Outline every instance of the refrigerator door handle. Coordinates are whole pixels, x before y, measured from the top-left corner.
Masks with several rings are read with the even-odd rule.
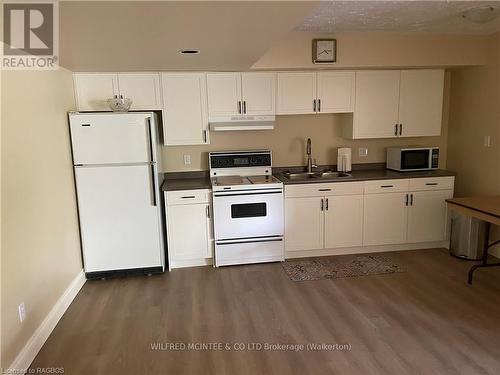
[[[153,162],[154,162],[153,144],[152,133],[152,126],[151,119],[149,116],[147,119],[147,136],[149,143],[150,161]]]
[[[151,195],[151,199],[150,201],[152,206],[157,206],[156,195],[156,191],[155,172],[155,167],[154,163],[150,163],[149,170],[150,177]]]
[[[152,124],[151,119],[149,116],[147,119],[147,128],[149,144],[150,156],[150,167],[149,165],[151,177],[150,178],[151,184],[150,182],[151,188],[151,203],[152,207],[157,205],[156,196],[156,191],[155,170],[154,155],[152,134]]]

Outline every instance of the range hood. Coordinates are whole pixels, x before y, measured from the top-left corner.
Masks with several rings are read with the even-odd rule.
[[[270,130],[274,129],[275,119],[275,115],[255,116],[243,116],[228,116],[214,117],[209,119],[210,130],[215,131],[230,131],[253,130]]]

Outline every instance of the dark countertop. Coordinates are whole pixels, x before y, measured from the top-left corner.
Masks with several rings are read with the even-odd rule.
[[[291,180],[285,177],[282,172],[275,173],[275,176],[286,185],[297,184],[324,183],[346,182],[374,180],[395,179],[441,177],[454,176],[457,174],[451,171],[441,170],[414,172],[399,172],[383,169],[385,170],[354,170],[350,173],[353,177],[334,178],[330,179],[322,178],[302,180]]]
[[[298,171],[303,169],[303,167],[273,168],[273,175],[283,182],[284,185],[300,184],[323,183],[350,182],[355,181],[377,180],[392,179],[421,178],[455,176],[456,173],[445,170],[439,170],[415,172],[398,172],[385,169],[385,164],[378,163],[353,165],[352,177],[326,179],[290,180],[283,175],[283,171],[288,170]],[[209,176],[208,171],[198,171],[194,172],[180,172],[166,173],[164,182],[161,187],[163,191],[189,190],[202,189],[211,189],[211,182]]]
[[[211,189],[211,182],[207,171],[200,171],[198,172],[182,172],[166,173],[164,181],[161,187],[162,191],[190,190],[201,189]]]

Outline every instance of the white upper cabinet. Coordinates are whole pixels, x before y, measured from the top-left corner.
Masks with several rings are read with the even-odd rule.
[[[250,72],[246,73],[207,73],[208,101],[209,118],[228,116],[249,115],[275,115],[275,89],[276,73],[271,73]]]
[[[277,110],[277,114],[297,114],[320,113],[339,113],[352,112],[354,104],[355,84],[355,72],[328,71],[326,72],[296,72],[278,73],[278,87]]]
[[[308,114],[316,112],[315,104],[316,98],[316,72],[287,72],[285,73],[277,73],[277,114]]]
[[[360,71],[356,73],[356,96],[353,122],[349,129],[353,134],[344,134],[350,138],[376,138],[393,137],[397,135],[397,131],[399,103],[399,94],[400,74],[400,70],[386,70],[384,71]]]
[[[131,110],[156,110],[161,109],[161,101],[159,73],[75,73],[74,78],[77,103],[77,107],[79,111],[111,111],[106,101],[116,95],[121,95],[132,100]]]
[[[317,72],[317,111],[320,113],[342,113],[353,112],[354,107],[355,89],[355,72],[340,72]]]
[[[207,73],[208,103],[209,117],[230,116],[238,115],[242,112],[241,93],[241,77],[240,73]]]
[[[402,70],[401,75],[399,110],[399,122],[401,125],[401,136],[405,137],[428,136],[439,136],[441,132],[443,103],[444,81],[444,70]]]
[[[80,111],[111,111],[106,100],[114,97],[114,95],[119,95],[118,78],[117,74],[95,73],[74,73],[74,80],[77,108]]]
[[[161,109],[160,79],[158,73],[118,73],[118,80],[120,94],[124,97],[133,99],[132,100],[131,110],[157,110]]]
[[[414,70],[356,71],[356,96],[353,123],[344,125],[344,136],[348,138],[382,138],[432,136],[437,136],[441,134],[444,82],[444,70],[421,70]]]
[[[242,93],[241,98],[243,102],[243,114],[254,115],[275,115],[275,97],[276,75],[275,73],[259,72],[249,72],[247,73],[241,73],[241,87]]]
[[[162,73],[163,109],[164,143],[167,145],[199,145],[209,143],[208,134],[208,123],[206,79],[205,73]]]

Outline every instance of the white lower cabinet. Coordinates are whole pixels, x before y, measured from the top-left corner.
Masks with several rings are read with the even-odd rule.
[[[357,182],[289,185],[285,187],[285,249],[288,253],[302,251],[355,247],[362,251],[364,246],[375,246],[428,243],[445,241],[448,235],[448,220],[445,200],[453,196],[454,177],[380,180]]]
[[[390,193],[370,194],[364,195],[364,216],[363,245],[380,245],[405,243],[407,234],[407,218],[406,193],[396,192],[395,193],[389,192]]]
[[[330,248],[345,247],[362,246],[363,230],[363,195],[354,195],[350,196],[333,196],[325,197],[326,201],[325,205],[326,209],[325,213],[324,236],[324,248]]]
[[[320,249],[358,246],[362,246],[363,210],[363,182],[353,182],[349,183],[318,184],[287,186],[285,192],[285,251],[293,251],[316,250]]]
[[[433,241],[444,241],[447,237],[447,225],[448,221],[446,204],[445,200],[453,197],[453,190],[439,190],[437,191],[422,191],[410,193],[410,204],[408,212],[408,236],[407,241],[410,243]]]
[[[321,208],[321,203],[323,198],[317,197],[300,197],[285,199],[285,251],[308,250],[323,248],[323,240],[324,218],[323,212]]]
[[[208,190],[188,190],[186,191],[178,191],[166,192],[166,207],[169,266],[172,268],[187,266],[193,266],[207,264],[212,257],[213,239],[213,235],[211,227],[211,210]]]

